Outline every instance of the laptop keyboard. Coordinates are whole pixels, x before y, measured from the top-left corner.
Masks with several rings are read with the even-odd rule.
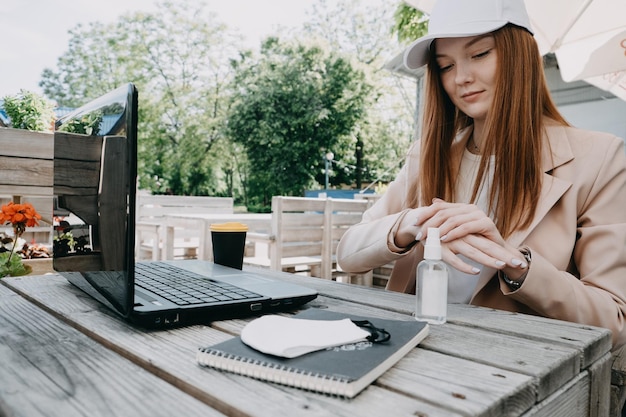
[[[212,280],[196,273],[161,262],[152,262],[148,263],[137,263],[135,267],[135,285],[152,292],[180,306],[197,304],[218,303],[264,298],[261,295],[224,282]]]

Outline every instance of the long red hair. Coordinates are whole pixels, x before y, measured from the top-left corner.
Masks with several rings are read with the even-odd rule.
[[[485,123],[485,136],[481,144],[483,155],[495,155],[494,179],[489,198],[489,211],[495,213],[495,222],[501,234],[506,238],[517,229],[528,227],[534,215],[540,194],[542,175],[542,135],[544,116],[564,125],[568,125],[552,100],[545,78],[542,60],[535,40],[528,31],[510,24],[492,33],[498,53],[498,67],[494,99]],[[413,207],[430,204],[435,197],[454,202],[456,178],[459,166],[453,166],[451,158],[451,146],[459,130],[472,125],[473,120],[456,108],[442,87],[434,52],[429,57],[426,82],[425,106],[421,150],[420,174],[410,192],[407,203]],[[482,158],[472,196],[475,202],[479,187],[488,168],[489,158]]]

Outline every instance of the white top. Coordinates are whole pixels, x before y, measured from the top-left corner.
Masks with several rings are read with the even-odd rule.
[[[457,179],[455,201],[459,203],[470,203],[473,187],[477,177],[481,156],[473,154],[466,149],[463,156],[458,177]],[[448,302],[453,303],[469,303],[478,279],[478,275],[468,274],[459,271],[449,266]],[[479,191],[475,204],[483,211],[488,212],[489,192],[493,182],[494,170],[494,159],[493,155],[490,159],[486,181],[486,187],[484,181]],[[464,261],[480,269],[482,265],[468,259],[462,255],[457,255]],[[493,213],[490,213],[490,217],[493,217]]]

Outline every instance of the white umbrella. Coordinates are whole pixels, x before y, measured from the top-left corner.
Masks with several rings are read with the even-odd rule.
[[[609,91],[616,96],[626,101],[626,71],[621,71],[617,72],[604,74],[600,76],[588,78],[585,81],[603,90]]]
[[[567,82],[578,80],[584,80],[602,89],[609,91],[626,101],[626,0],[524,0],[541,54],[555,53],[563,80]],[[404,0],[410,5],[425,13],[430,13],[436,0]]]

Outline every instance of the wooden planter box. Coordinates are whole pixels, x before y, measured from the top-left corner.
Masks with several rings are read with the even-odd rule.
[[[32,269],[31,273],[28,275],[44,275],[48,273],[54,273],[53,264],[52,265],[53,259],[51,258],[41,258],[39,259],[24,259],[23,262],[26,265],[30,265]]]
[[[27,228],[23,237],[29,242],[34,240],[39,243],[51,243],[52,235],[53,179],[54,134],[50,132],[36,132],[19,129],[0,127],[0,203],[5,204],[9,201],[30,202],[42,216],[39,227]],[[10,227],[2,226],[1,230],[10,230]]]

